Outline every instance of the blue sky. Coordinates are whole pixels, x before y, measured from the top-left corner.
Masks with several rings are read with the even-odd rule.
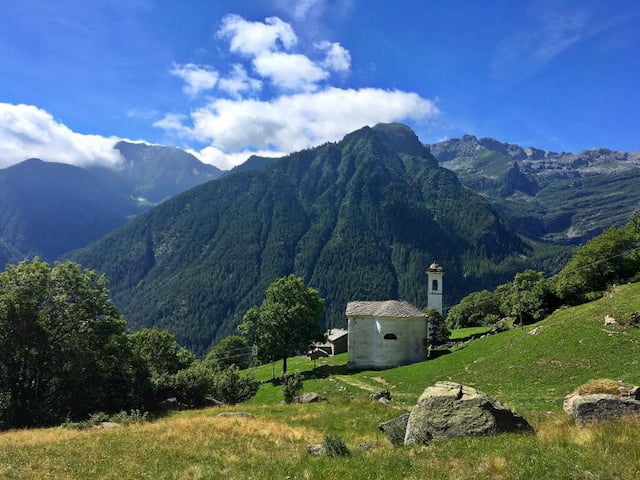
[[[601,147],[628,151],[640,149],[640,4],[636,1],[490,1],[264,0],[208,1],[128,0],[2,0],[0,10],[0,168],[32,156],[75,164],[118,163],[111,146],[121,138],[182,146],[205,160],[226,169],[244,160],[251,152],[284,153],[338,139],[353,129],[383,121],[399,121],[411,125],[426,144],[468,133],[556,151],[573,151]]]

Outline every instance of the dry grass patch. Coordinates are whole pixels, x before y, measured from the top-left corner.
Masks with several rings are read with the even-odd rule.
[[[505,457],[501,456],[489,456],[484,459],[481,463],[478,469],[480,473],[489,477],[490,478],[500,479],[508,477],[508,467],[509,463]]]
[[[619,388],[621,385],[621,383],[617,381],[604,378],[591,380],[577,388],[574,392],[580,395],[595,394],[610,394],[615,395],[619,394]]]

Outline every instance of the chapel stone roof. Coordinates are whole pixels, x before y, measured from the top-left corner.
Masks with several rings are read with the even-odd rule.
[[[356,301],[347,303],[346,312],[346,316],[369,316],[392,317],[406,318],[425,317],[428,315],[406,301],[389,300],[387,301]]]

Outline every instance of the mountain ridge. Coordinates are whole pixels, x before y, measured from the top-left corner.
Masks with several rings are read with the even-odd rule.
[[[400,297],[423,307],[426,303],[426,268],[434,259],[446,264],[450,301],[475,288],[503,282],[530,260],[532,248],[516,235],[485,199],[462,186],[453,172],[440,167],[412,131],[393,125],[362,128],[345,136],[341,141],[287,155],[258,170],[233,172],[174,197],[91,246],[67,257],[106,273],[112,282],[113,299],[135,328],[151,326],[173,330],[181,341],[202,354],[214,340],[233,333],[246,310],[260,301],[267,285],[276,278],[295,272],[327,298],[326,319],[328,327],[344,324],[344,304],[350,300],[381,300]]]

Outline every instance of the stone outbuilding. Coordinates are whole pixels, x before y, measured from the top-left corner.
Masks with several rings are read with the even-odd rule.
[[[365,301],[349,302],[345,311],[348,318],[348,349],[349,353],[348,367],[362,369],[366,368],[380,369],[418,362],[426,359],[427,355],[425,345],[428,329],[427,315],[416,307],[405,301],[390,300],[386,301]]]
[[[348,344],[348,330],[335,328],[333,329],[329,329],[326,333],[326,342],[322,342],[314,343],[307,355],[312,360],[340,354],[347,352]]]

